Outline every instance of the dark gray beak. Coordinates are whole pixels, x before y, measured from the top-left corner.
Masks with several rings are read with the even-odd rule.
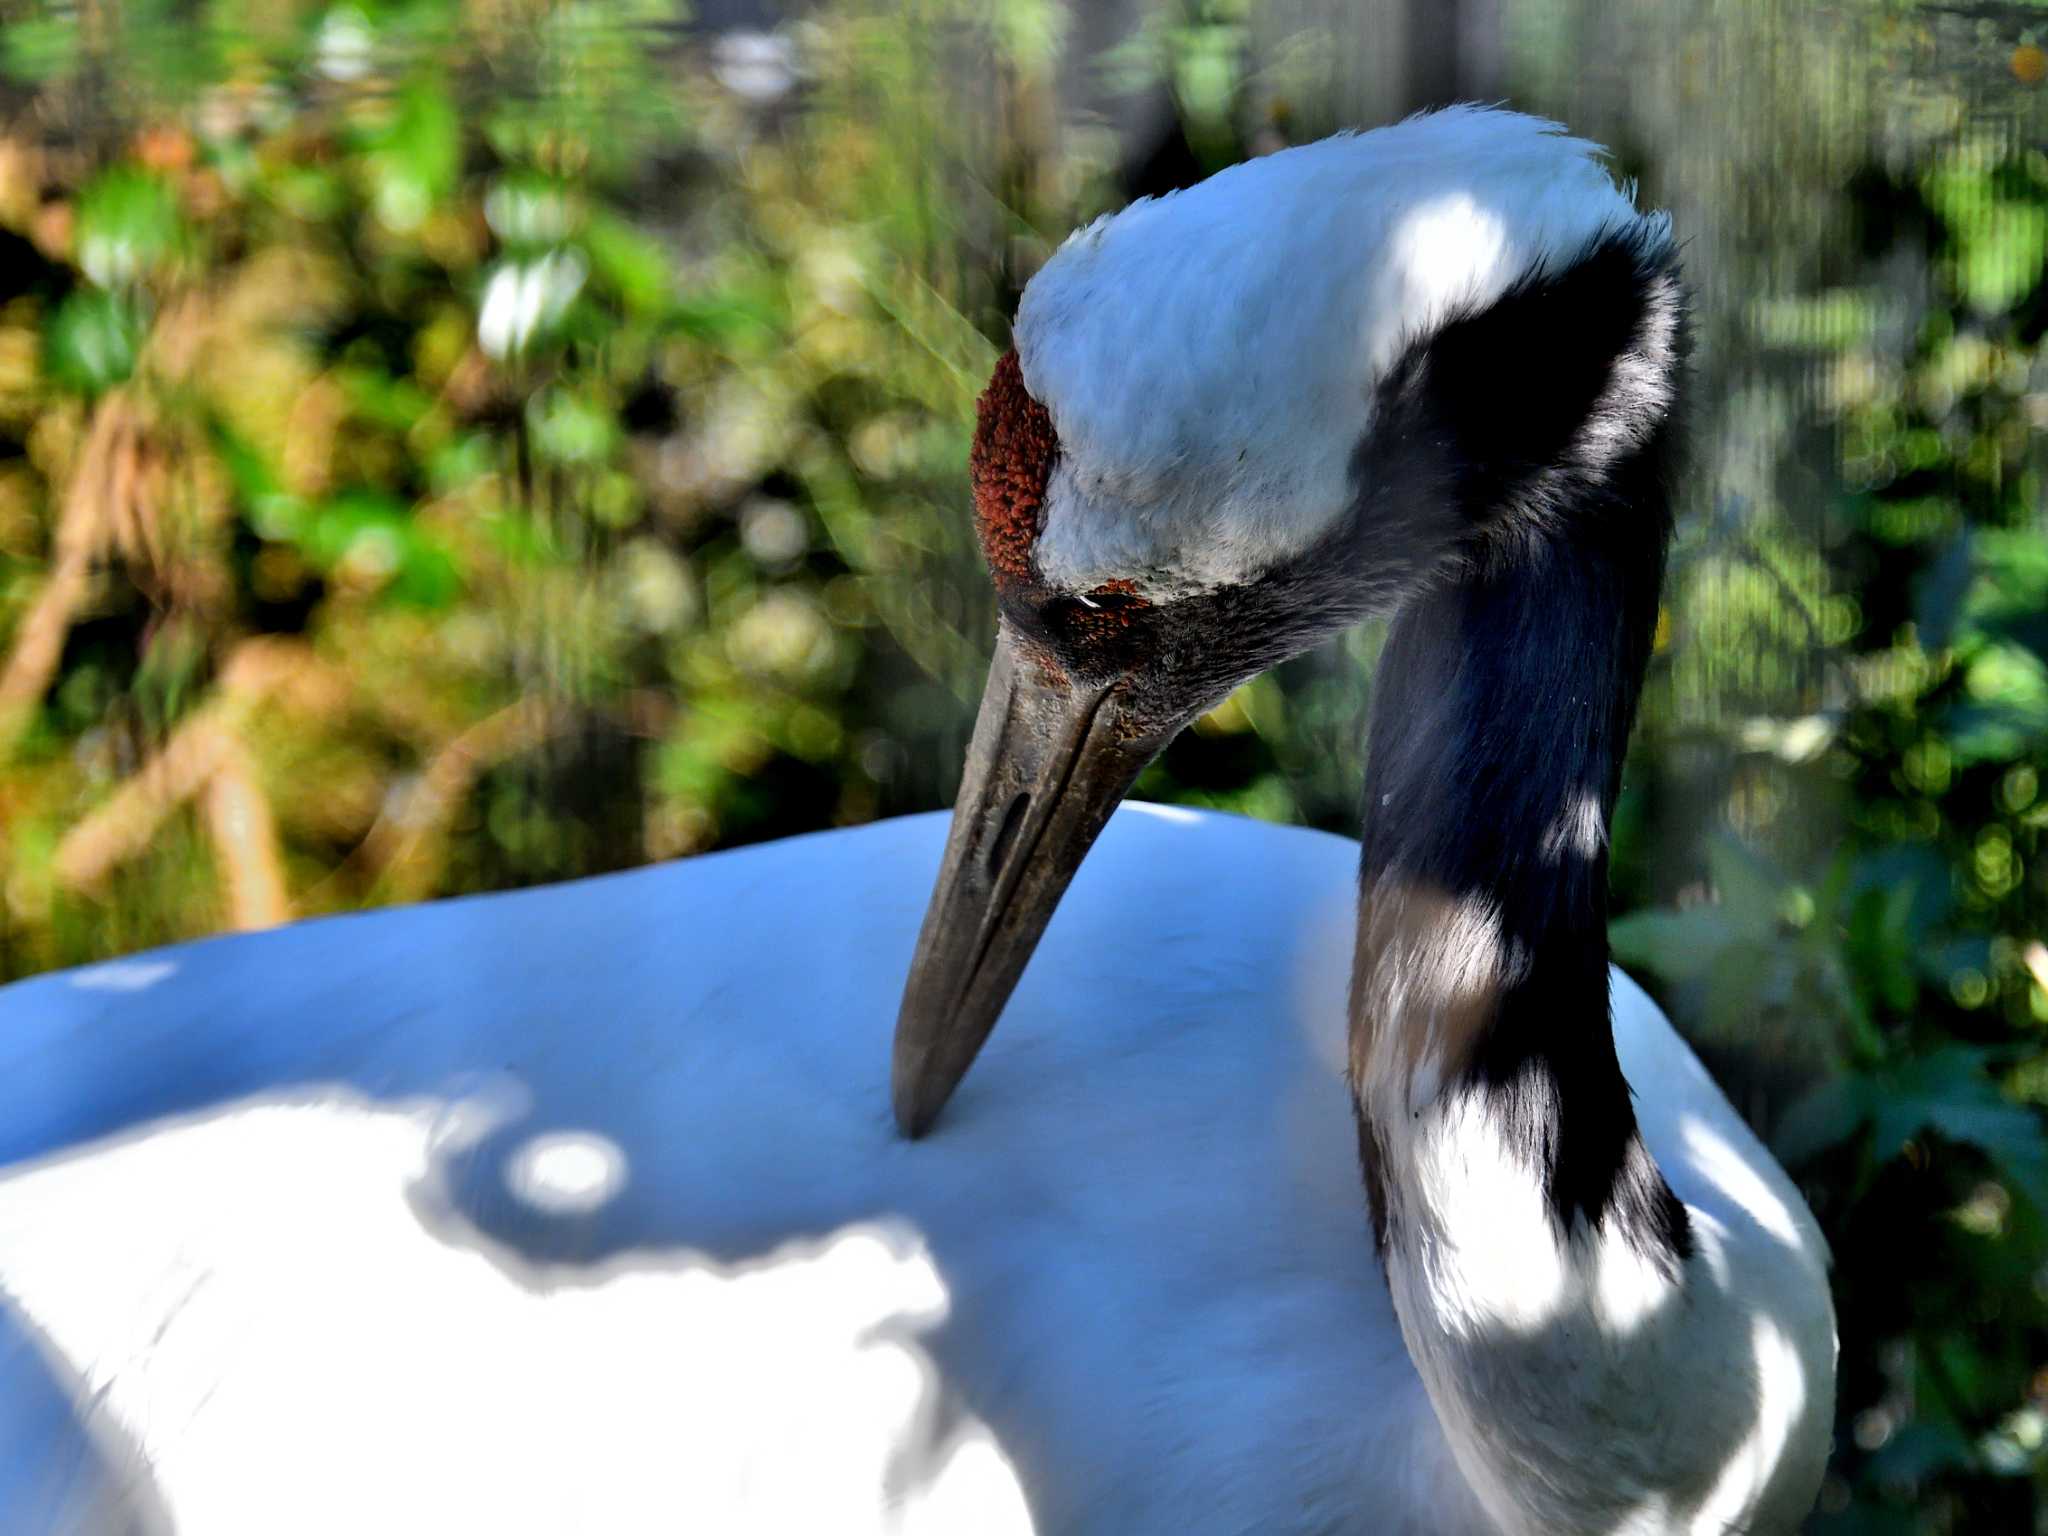
[[[1140,771],[1170,739],[1180,722],[1151,730],[1136,718],[1120,686],[1077,685],[1028,656],[1005,624],[1000,630],[941,867],[903,996],[893,1050],[892,1097],[897,1124],[912,1139],[929,1130],[982,1048],[1083,858]]]

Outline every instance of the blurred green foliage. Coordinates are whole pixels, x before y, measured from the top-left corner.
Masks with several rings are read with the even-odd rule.
[[[1066,228],[1109,205],[1346,120],[1332,28],[1241,0],[1165,3],[1091,63],[1081,94],[1157,92],[1171,107],[1165,146],[1134,146],[1067,104],[1060,70],[1077,17],[1047,0],[831,0],[772,33],[707,35],[672,1],[441,0],[68,7],[0,2],[0,980],[235,925],[566,877],[946,802],[990,636],[991,607],[963,509],[970,414],[1021,286]],[[1687,222],[1702,287],[1699,432],[1656,664],[1616,829],[1617,955],[1651,982],[1803,1183],[1835,1246],[1843,1344],[1840,1436],[1817,1530],[2048,1531],[2048,860],[2048,553],[2041,444],[2048,421],[2048,159],[2009,99],[1988,111],[1968,78],[2024,91],[2048,68],[2026,18],[1977,17],[1959,70],[1912,7],[1870,5],[1867,30],[1733,2],[1681,25],[1619,0],[1510,5],[1516,99],[1636,149],[1623,156]],[[1245,687],[1147,770],[1141,794],[1348,830],[1356,794],[1370,631]],[[1652,41],[1677,84],[1582,98],[1573,48],[1608,26]],[[1850,162],[1811,150],[1816,103],[1839,97]]]
[[[1840,1275],[1844,1425],[1826,1530],[2039,1530],[2048,1397],[2048,1142],[2040,1107],[2048,1101],[2048,905],[2040,773],[2048,763],[2048,573],[2041,432],[2048,415],[2048,155],[1966,132],[1900,170],[1868,169],[1851,193],[1869,261],[1891,268],[1884,288],[1776,308],[1761,328],[1812,353],[1840,462],[1820,546],[1826,578],[1813,629],[1823,675],[1810,716],[1754,724],[1731,743],[1771,762],[1768,795],[1825,813],[1831,836],[1789,869],[1723,832],[1706,845],[1708,902],[1638,912],[1615,923],[1617,958],[1662,978],[1680,1013],[1710,1042],[1798,1030],[1825,1070],[1773,1118],[1774,1148],[1801,1173],[1834,1246]]]

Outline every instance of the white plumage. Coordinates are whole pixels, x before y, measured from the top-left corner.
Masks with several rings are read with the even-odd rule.
[[[82,1498],[120,1500],[190,1536],[394,1532],[917,1531],[1484,1532],[1395,1328],[1360,1194],[1341,1063],[1356,845],[1225,817],[1127,807],[1082,870],[983,1062],[930,1142],[901,1143],[886,1113],[888,1027],[946,825],[931,815],[558,887],[207,941],[0,990],[0,1509],[8,1532],[124,1530],[76,1515]],[[1654,1152],[1686,1199],[1736,1232],[1820,1262],[1821,1245],[1797,1196],[1639,989],[1617,979],[1616,1034]],[[547,1151],[582,1148],[549,1206]],[[1675,1433],[1692,1412],[1683,1380],[1661,1383]]]
[[[1064,451],[1050,491],[1039,565],[1052,585],[1077,592],[1136,573],[1146,594],[1163,597],[1243,581],[1308,548],[1351,503],[1350,456],[1363,426],[1359,408],[1402,350],[1454,314],[1483,308],[1516,281],[1577,257],[1599,234],[1642,224],[1664,230],[1664,214],[1639,214],[1599,163],[1599,148],[1529,116],[1468,107],[1447,110],[1361,135],[1341,135],[1232,167],[1172,197],[1139,202],[1070,236],[1030,285],[1018,311],[1016,338],[1026,384],[1050,412]]]

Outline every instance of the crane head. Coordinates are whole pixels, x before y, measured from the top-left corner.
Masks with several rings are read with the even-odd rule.
[[[1453,572],[1542,518],[1549,483],[1624,451],[1669,411],[1679,306],[1666,219],[1638,213],[1590,146],[1544,121],[1500,111],[1461,107],[1249,161],[1169,198],[1140,202],[1073,235],[1025,289],[1008,351],[980,400],[971,464],[977,527],[998,600],[998,639],[940,870],[901,1004],[891,1073],[895,1118],[907,1136],[927,1132],[980,1051],[1090,846],[1142,769],[1182,728],[1245,680]]]

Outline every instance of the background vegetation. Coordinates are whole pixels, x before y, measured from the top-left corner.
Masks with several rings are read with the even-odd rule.
[[[1835,1246],[1843,1347],[1840,1435],[1816,1531],[2048,1532],[2048,537],[2041,489],[2048,410],[2048,156],[2040,98],[2048,12],[2020,6],[1548,3],[1448,6],[1195,0],[1068,13],[1040,0],[756,6],[761,32],[694,22],[674,0],[0,3],[0,980],[232,926],[565,877],[946,803],[991,628],[964,514],[967,427],[1018,287],[1075,220],[1253,153],[1450,94],[1505,95],[1607,141],[1685,228],[1700,304],[1699,433],[1654,678],[1618,827],[1616,950],[1658,989],[1804,1184]],[[1141,793],[1346,830],[1357,783],[1370,632],[1249,686],[1169,750]]]

